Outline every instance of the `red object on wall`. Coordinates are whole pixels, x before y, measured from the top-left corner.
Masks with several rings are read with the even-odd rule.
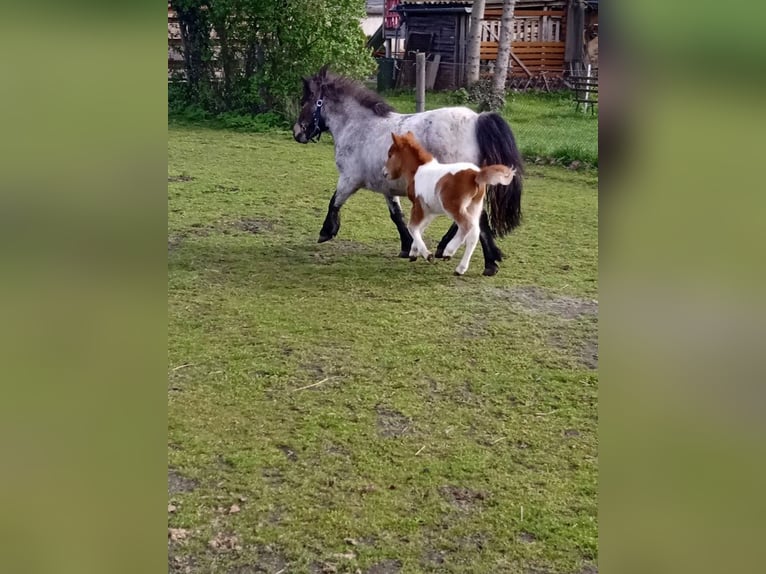
[[[398,28],[399,24],[400,17],[398,13],[392,11],[398,4],[400,0],[385,0],[384,21],[384,29],[394,29]]]

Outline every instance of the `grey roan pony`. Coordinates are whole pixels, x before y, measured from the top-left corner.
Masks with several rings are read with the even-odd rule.
[[[377,94],[349,79],[328,73],[326,66],[314,76],[303,80],[302,108],[294,129],[294,139],[302,144],[318,139],[322,132],[329,131],[335,142],[335,156],[339,177],[319,238],[320,243],[336,237],[340,227],[339,210],[350,196],[363,187],[383,194],[386,198],[390,215],[399,232],[401,243],[400,257],[408,257],[412,241],[403,218],[399,197],[407,195],[403,182],[389,182],[382,173],[393,133],[403,134],[409,131],[442,163],[470,162],[479,165],[503,164],[516,169],[516,175],[508,186],[497,185],[487,188],[485,207],[480,220],[480,240],[485,261],[484,275],[495,275],[503,255],[494,240],[495,235],[502,237],[519,225],[521,219],[522,161],[511,129],[498,113],[477,113],[465,107],[450,107],[414,114],[399,114]],[[441,257],[446,246],[458,230],[454,223],[437,246],[435,257]]]

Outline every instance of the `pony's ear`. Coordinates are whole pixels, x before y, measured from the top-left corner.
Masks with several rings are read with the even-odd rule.
[[[319,69],[318,76],[322,79],[326,79],[328,71],[329,65],[330,64],[324,64],[320,70]]]
[[[310,84],[308,79],[304,77],[302,77],[303,93],[304,98],[308,98],[310,95]]]
[[[400,139],[397,135],[397,134],[393,132],[391,133],[392,139],[394,144],[399,145],[400,141]]]

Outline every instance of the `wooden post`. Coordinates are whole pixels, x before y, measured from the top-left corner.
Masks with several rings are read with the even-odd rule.
[[[425,96],[426,74],[426,66],[425,53],[419,51],[416,55],[416,112],[421,112],[425,111]]]

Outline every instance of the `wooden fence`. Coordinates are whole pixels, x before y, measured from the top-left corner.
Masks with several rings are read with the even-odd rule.
[[[513,75],[523,74],[530,78],[542,75],[553,76],[561,76],[566,68],[564,63],[566,14],[565,10],[517,10],[514,15],[512,47],[511,70]],[[482,24],[481,60],[494,62],[497,57],[502,9],[488,7],[485,11],[484,20]]]

